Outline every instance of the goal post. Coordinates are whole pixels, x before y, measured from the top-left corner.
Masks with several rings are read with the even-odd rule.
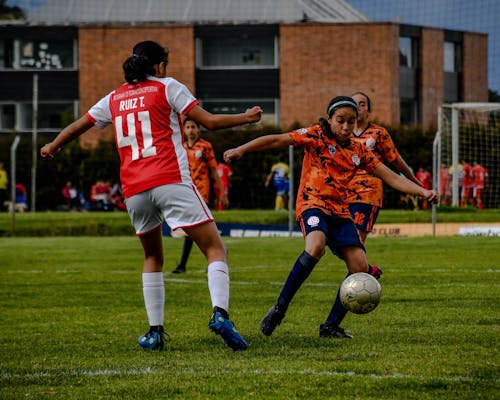
[[[441,105],[438,110],[438,127],[433,146],[433,176],[434,188],[440,192],[441,200],[441,205],[462,206],[473,206],[489,208],[500,208],[500,103],[453,103]],[[484,187],[480,191],[481,186],[479,176],[484,178]],[[477,195],[481,196],[478,201]]]

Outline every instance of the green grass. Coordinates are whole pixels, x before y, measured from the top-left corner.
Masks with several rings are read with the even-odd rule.
[[[127,236],[134,235],[127,212],[89,212],[85,213],[63,212],[39,212],[33,213],[29,212],[15,215],[15,232],[17,236],[118,236],[123,235]],[[214,217],[218,223],[244,223],[288,225],[288,213],[277,213],[272,210],[226,210],[219,212],[214,212]],[[438,222],[500,222],[500,209],[479,210],[472,208],[463,209],[441,207],[437,214]],[[378,223],[431,223],[431,211],[414,211],[382,209],[377,220]],[[11,214],[5,213],[0,213],[0,236],[11,236],[13,227]]]
[[[233,352],[207,329],[210,310],[204,260],[198,250],[194,249],[185,276],[170,275],[181,252],[182,239],[165,238],[166,326],[170,339],[163,353],[146,353],[138,347],[135,340],[147,327],[141,287],[142,250],[136,237],[117,237],[88,237],[0,238],[0,398],[5,399],[327,399],[497,399],[500,392],[499,348],[500,340],[499,277],[500,237],[372,238],[367,244],[369,258],[385,270],[382,279],[383,295],[379,308],[366,315],[348,315],[343,326],[356,336],[351,340],[320,339],[317,330],[326,316],[345,272],[342,262],[330,254],[325,255],[292,303],[286,318],[270,338],[259,333],[259,321],[275,300],[292,264],[304,246],[301,238],[242,239],[226,238],[231,267],[231,317],[250,344],[246,352]]]

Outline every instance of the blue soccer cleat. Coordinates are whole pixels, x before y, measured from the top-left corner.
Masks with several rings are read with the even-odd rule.
[[[149,331],[146,334],[142,335],[138,338],[138,343],[144,350],[159,351],[164,350],[165,341],[165,337],[163,327],[151,327]]]
[[[224,317],[219,311],[216,311],[210,320],[209,325],[209,329],[216,334],[221,336],[225,342],[227,346],[228,346],[235,351],[242,350],[246,350],[248,346],[247,342],[246,342],[235,328],[233,324],[229,319]]]

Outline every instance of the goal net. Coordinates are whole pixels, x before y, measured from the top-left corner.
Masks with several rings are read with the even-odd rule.
[[[481,208],[499,208],[500,201],[500,103],[455,103],[439,106],[438,129],[434,142],[433,161],[433,176],[434,188],[440,192],[441,200],[441,205],[462,206],[471,206]]]

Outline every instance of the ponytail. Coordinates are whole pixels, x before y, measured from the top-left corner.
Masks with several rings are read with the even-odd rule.
[[[155,68],[154,66],[162,62],[168,63],[168,50],[164,48],[157,43],[152,41],[144,41],[136,44],[133,49],[133,54],[125,60],[122,66],[124,73],[125,80],[132,85],[146,80],[148,75],[155,75]]]

